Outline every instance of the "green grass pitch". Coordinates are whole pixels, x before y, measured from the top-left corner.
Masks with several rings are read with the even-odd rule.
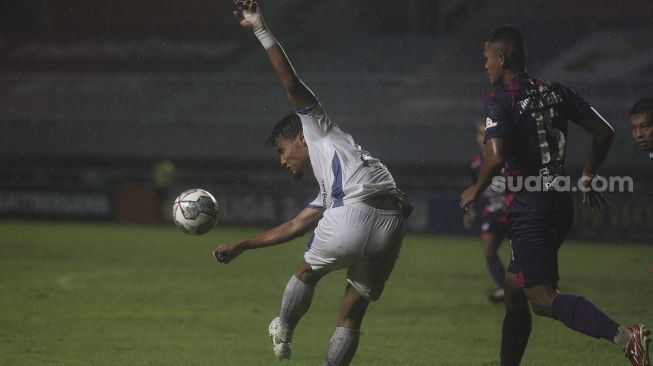
[[[0,221],[0,365],[238,365],[276,365],[267,336],[268,322],[277,315],[284,285],[302,259],[305,237],[282,246],[245,253],[229,265],[216,265],[210,254],[215,245],[255,233],[250,229],[217,228],[203,237],[190,237],[169,226],[165,227],[83,223],[11,221]],[[485,290],[491,287],[477,238],[430,236],[407,236],[400,259],[380,301],[369,308],[354,365],[497,365],[503,306],[490,304],[485,298]],[[561,291],[582,294],[624,325],[641,321],[653,326],[653,280],[648,273],[653,257],[653,246],[618,244],[567,243],[561,249]],[[523,365],[627,365],[627,361],[614,345],[573,332],[554,320],[534,317],[533,330]],[[343,270],[329,275],[319,284],[311,308],[296,330],[292,358],[286,365],[320,365],[334,327],[337,306],[345,285]],[[501,255],[506,261],[510,253],[505,243]]]

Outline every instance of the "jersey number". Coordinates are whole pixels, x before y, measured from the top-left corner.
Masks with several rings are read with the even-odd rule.
[[[562,160],[564,158],[566,141],[563,133],[559,129],[552,126],[552,118],[558,116],[558,113],[552,108],[541,111],[536,111],[531,113],[532,117],[536,120],[538,137],[541,155],[541,164],[547,164],[553,161],[557,162]],[[553,140],[555,146],[550,147],[546,136],[550,136]]]

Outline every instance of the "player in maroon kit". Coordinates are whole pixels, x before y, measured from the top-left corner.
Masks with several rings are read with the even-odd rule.
[[[565,239],[573,221],[571,194],[557,185],[565,176],[564,166],[569,119],[580,126],[592,136],[591,154],[584,166],[582,174],[586,180],[595,177],[598,169],[608,153],[614,134],[612,127],[578,95],[564,85],[533,78],[526,71],[526,55],[522,35],[516,27],[504,25],[491,32],[484,45],[485,69],[495,90],[486,95],[485,106],[486,112],[484,168],[477,182],[461,194],[461,209],[475,201],[490,184],[492,179],[507,162],[509,179],[516,181],[526,178],[542,181],[540,191],[518,186],[507,195],[506,208],[513,256],[507,271],[505,283],[506,299],[506,311],[503,323],[500,358],[502,366],[520,365],[530,334],[532,321],[529,304],[535,314],[552,318],[581,333],[612,342],[624,350],[626,356],[634,366],[649,365],[647,353],[648,330],[641,324],[625,327],[616,322],[584,297],[557,292],[558,272],[558,250]],[[583,188],[583,202],[599,209],[605,207],[605,197],[599,192]]]

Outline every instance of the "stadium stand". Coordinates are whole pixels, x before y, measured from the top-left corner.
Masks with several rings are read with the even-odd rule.
[[[152,164],[163,158],[176,162],[182,177],[205,180],[214,183],[285,182],[284,172],[276,172],[276,159],[262,144],[271,125],[290,108],[256,42],[234,25],[229,2],[122,0],[105,3],[94,2],[29,0],[1,2],[0,62],[0,184],[38,182],[114,185],[124,181],[148,181]],[[482,44],[485,34],[499,23],[512,23],[525,29],[530,66],[536,75],[570,84],[614,124],[619,133],[606,167],[622,174],[634,174],[651,167],[630,144],[625,118],[628,109],[653,83],[653,57],[645,46],[651,43],[650,17],[653,9],[648,2],[628,0],[625,7],[612,0],[582,1],[552,6],[547,0],[530,1],[528,7],[513,1],[454,0],[397,2],[388,0],[350,3],[285,0],[266,5],[266,16],[304,78],[343,129],[355,135],[358,142],[386,162],[404,184],[451,198],[468,182],[465,168],[472,144],[464,143],[471,134],[472,122],[482,117],[482,94],[489,88],[483,72]],[[589,76],[587,60],[598,53],[614,54],[616,48],[629,57],[606,57]],[[576,169],[583,158],[580,147],[569,154],[569,166]],[[601,67],[624,72],[607,76]]]

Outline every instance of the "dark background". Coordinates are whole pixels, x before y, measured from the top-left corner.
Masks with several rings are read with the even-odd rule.
[[[7,217],[55,217],[132,222],[166,221],[170,199],[187,188],[202,187],[218,195],[223,223],[269,225],[289,217],[313,197],[316,191],[312,178],[296,184],[278,167],[277,156],[262,145],[273,125],[290,107],[258,41],[233,20],[231,2],[187,0],[94,1],[0,0],[0,215]],[[313,89],[334,120],[360,144],[382,160],[419,207],[410,224],[414,232],[464,233],[456,199],[469,182],[467,166],[476,149],[472,122],[483,118],[483,93],[490,88],[483,70],[482,44],[487,33],[501,23],[519,25],[526,39],[529,71],[535,76],[565,83],[577,91],[611,123],[618,133],[602,174],[633,177],[636,192],[613,195],[613,209],[602,215],[578,211],[575,235],[582,239],[651,240],[653,165],[631,140],[627,112],[639,98],[653,95],[653,4],[649,1],[583,0],[566,2],[457,0],[325,2],[260,0],[268,24],[289,55],[304,81]],[[567,171],[576,178],[589,152],[587,134],[572,125],[568,144]]]

